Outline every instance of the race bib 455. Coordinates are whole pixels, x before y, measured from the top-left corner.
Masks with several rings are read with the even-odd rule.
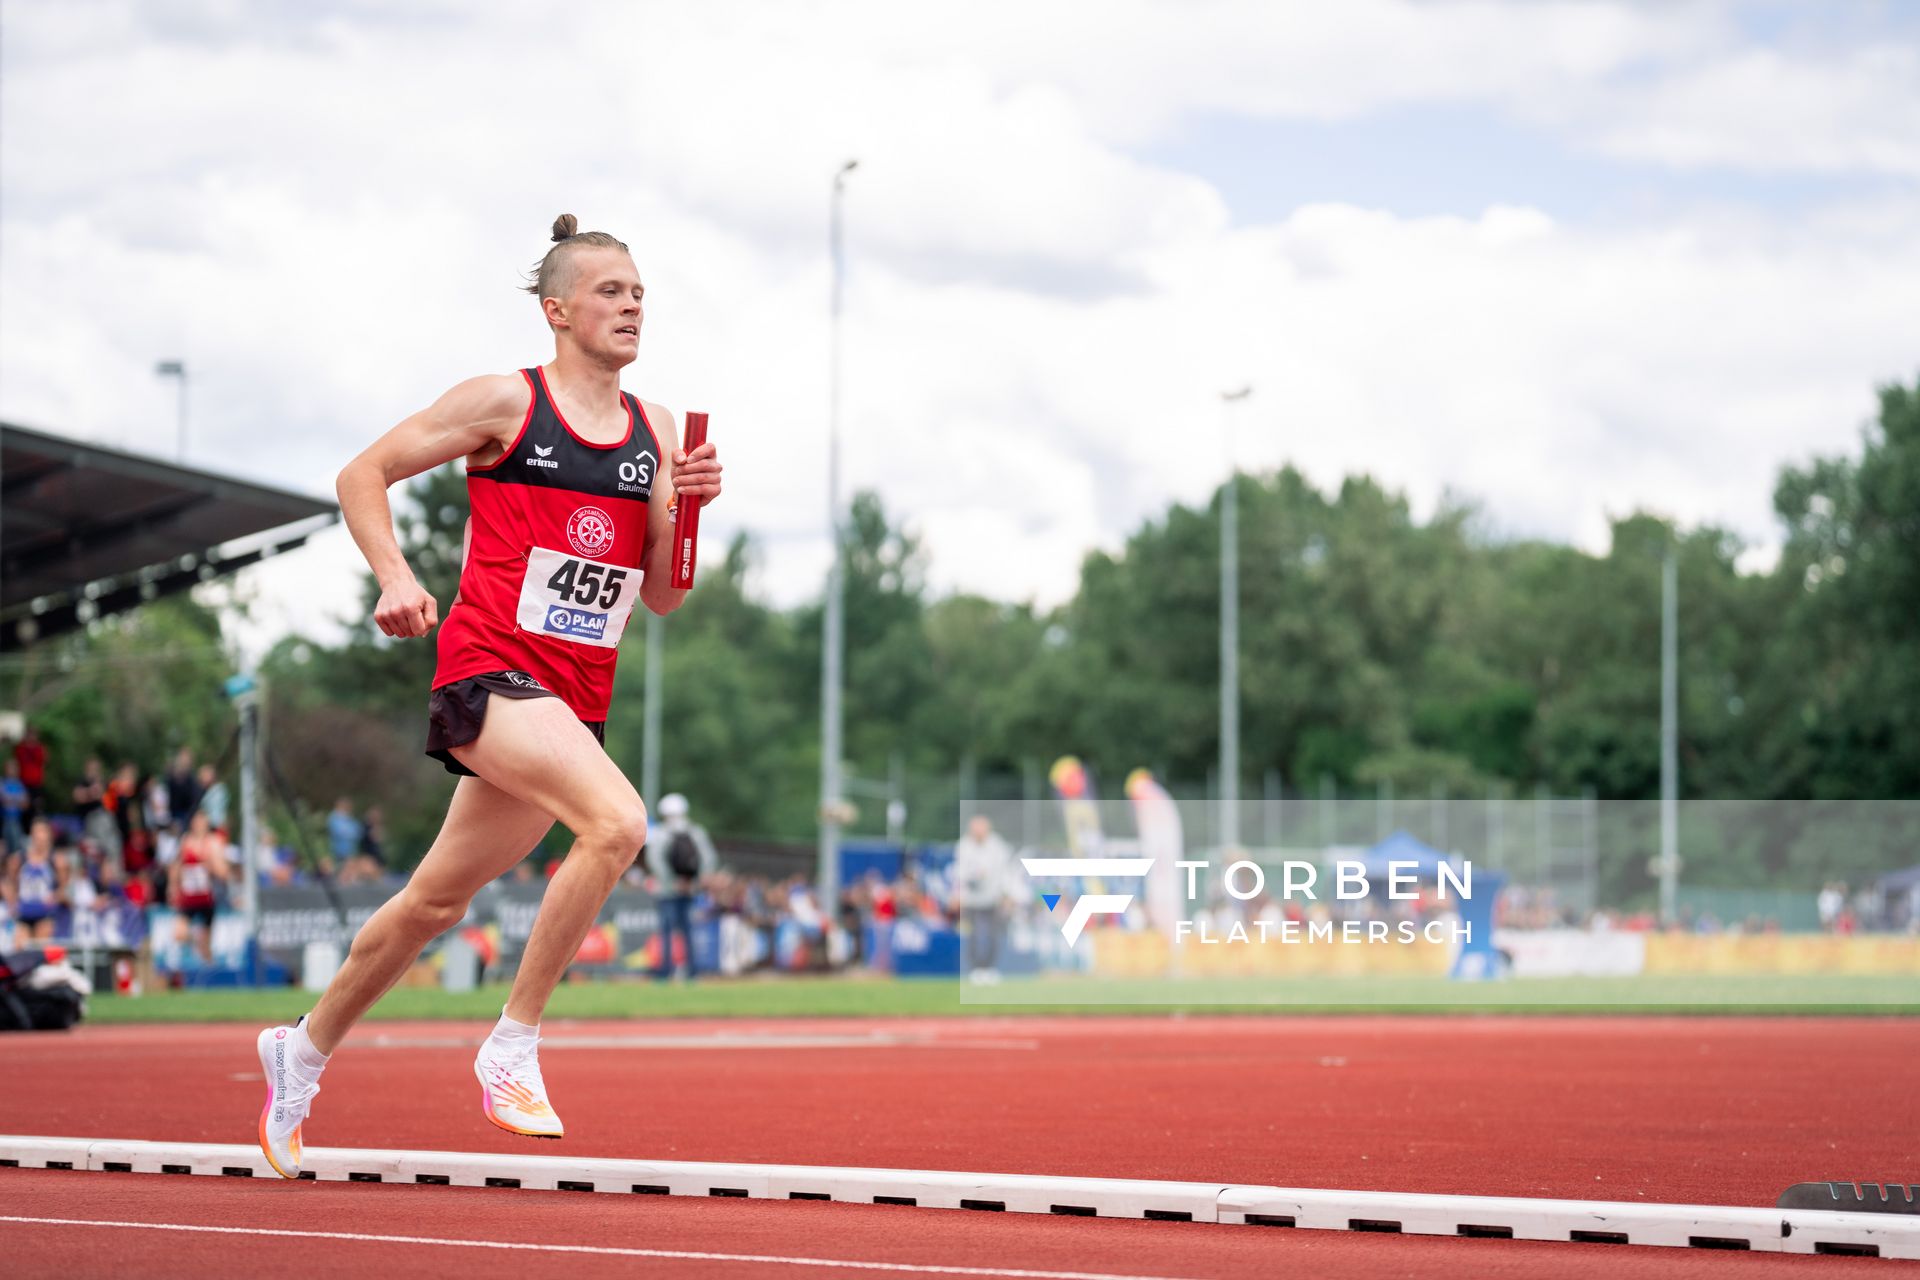
[[[522,630],[574,642],[611,648],[618,645],[638,590],[638,570],[537,547],[529,555],[515,619]]]

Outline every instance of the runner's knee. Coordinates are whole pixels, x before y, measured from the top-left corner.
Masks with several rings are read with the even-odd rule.
[[[635,857],[646,842],[649,829],[645,805],[636,798],[632,802],[611,808],[593,822],[588,832],[582,833],[584,843],[624,865]]]
[[[457,925],[465,916],[466,904],[403,891],[395,901],[399,904],[411,934],[433,937]]]

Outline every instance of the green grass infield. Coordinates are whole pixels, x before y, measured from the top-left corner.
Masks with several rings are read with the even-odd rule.
[[[639,980],[565,983],[555,992],[548,1019],[878,1017],[1165,1014],[1171,1012],[1259,1014],[1767,1015],[1920,1015],[1920,980],[1895,976],[1725,976],[1533,979],[1468,984],[1431,978],[1337,979],[1099,980],[1082,976],[1016,979],[981,987],[950,979],[780,976],[665,984]],[[296,988],[169,991],[135,997],[101,994],[89,1001],[89,1022],[284,1022],[310,1009],[316,996]],[[506,998],[506,985],[488,985],[462,993],[410,986],[392,990],[368,1016],[375,1020],[496,1018]]]

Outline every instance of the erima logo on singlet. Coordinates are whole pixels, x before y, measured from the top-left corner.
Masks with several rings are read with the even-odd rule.
[[[558,634],[589,639],[604,639],[609,618],[605,613],[590,612],[564,606],[555,605],[549,607],[544,623],[545,629]]]
[[[544,447],[533,445],[534,453],[538,456],[526,458],[526,465],[554,469],[558,469],[559,462],[548,460],[553,451],[553,447]]]

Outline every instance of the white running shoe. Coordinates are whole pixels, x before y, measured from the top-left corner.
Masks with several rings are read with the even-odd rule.
[[[256,1044],[267,1087],[266,1101],[259,1121],[259,1143],[271,1167],[286,1179],[298,1178],[302,1154],[301,1126],[319,1089],[318,1078],[308,1079],[293,1062],[292,1046],[289,1041],[293,1026],[268,1027],[259,1034]]]
[[[481,1084],[483,1109],[487,1119],[500,1128],[523,1136],[558,1139],[563,1136],[563,1125],[549,1102],[537,1058],[537,1044],[517,1052],[504,1050],[491,1038],[481,1046],[474,1065],[475,1074]]]

